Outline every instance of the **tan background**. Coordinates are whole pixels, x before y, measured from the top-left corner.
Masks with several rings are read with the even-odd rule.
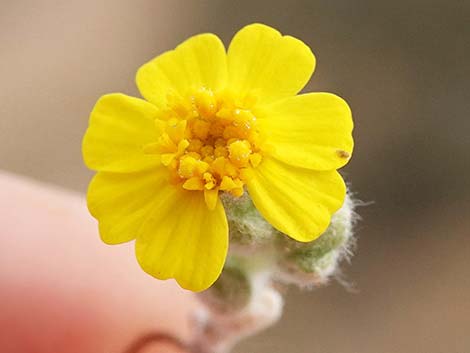
[[[469,107],[470,1],[373,1],[322,0],[220,1],[83,0],[79,1],[25,0],[12,1],[0,0],[0,168],[84,192],[91,174],[82,166],[80,144],[91,108],[101,94],[117,91],[138,95],[133,82],[136,69],[153,56],[176,45],[189,36],[201,32],[216,32],[227,44],[236,30],[248,23],[261,21],[302,39],[312,47],[317,57],[317,69],[308,90],[337,92],[350,103],[355,117],[357,142],[354,158],[344,172],[360,199],[375,203],[359,210],[364,219],[357,228],[358,248],[350,266],[343,266],[344,276],[358,291],[352,294],[336,283],[313,292],[289,291],[284,319],[273,328],[239,346],[236,352],[356,353],[383,352],[470,353],[469,323],[470,309],[470,196],[470,111]]]

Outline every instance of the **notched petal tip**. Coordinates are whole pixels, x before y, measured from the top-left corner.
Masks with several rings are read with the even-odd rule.
[[[113,173],[99,172],[95,175],[90,183],[87,193],[87,205],[92,216],[98,220],[101,239],[108,244],[120,244],[135,239],[139,229],[151,208],[152,204],[159,195],[161,190],[167,183],[166,178],[167,174],[165,169],[161,168],[153,170],[136,173]]]
[[[144,271],[154,277],[163,280],[173,278],[185,289],[193,291],[201,291],[211,286],[221,273],[225,260],[228,248],[228,225],[223,207],[219,201],[213,211],[209,210],[201,193],[181,190],[173,188],[163,192],[168,195],[161,195],[162,202],[157,202],[153,208],[159,212],[151,212],[152,216],[144,223],[137,238],[135,251],[138,262]]]
[[[257,92],[257,104],[266,104],[287,97],[295,95],[303,88],[310,78],[314,70],[315,64],[315,58],[311,50],[305,43],[298,39],[290,36],[284,36],[278,31],[264,24],[256,23],[244,27],[236,33],[229,46],[228,55],[229,85],[242,97]]]
[[[352,134],[353,128],[353,123],[351,111],[345,100],[331,93],[318,92],[303,94],[281,100],[265,106],[258,111],[258,121],[264,132],[265,136],[264,143],[268,146],[273,146],[269,154],[288,164],[298,167],[321,171],[325,171],[342,168],[348,161],[353,151],[354,142]]]
[[[165,107],[167,103],[167,95],[170,93],[176,96],[185,96],[189,88],[196,87],[207,87],[216,90],[222,88],[225,84],[227,74],[226,51],[225,47],[221,40],[214,34],[210,33],[202,33],[189,38],[172,50],[167,51],[162,54],[157,56],[140,67],[137,71],[135,81],[139,90],[144,98],[160,107]]]
[[[115,172],[132,172],[151,168],[159,165],[159,160],[153,156],[146,155],[142,153],[143,146],[157,139],[157,130],[154,126],[154,121],[158,111],[154,105],[144,100],[119,93],[103,95],[95,105],[90,115],[89,125],[82,142],[82,154],[85,165],[92,170]]]
[[[274,28],[266,24],[259,22],[254,22],[243,27],[236,33],[239,33],[245,31],[252,31],[250,30],[257,31],[261,31],[270,32],[274,35],[276,35],[280,37],[282,36],[281,32]]]
[[[319,237],[326,229],[331,221],[331,217],[343,204],[346,193],[346,187],[344,181],[337,171],[330,171],[320,172],[291,166],[272,158],[265,158],[262,164],[256,169],[252,179],[248,183],[248,190],[256,207],[267,221],[276,229],[296,240],[302,242],[309,242]]]

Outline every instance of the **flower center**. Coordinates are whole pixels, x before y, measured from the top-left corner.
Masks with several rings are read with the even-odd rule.
[[[259,132],[256,127],[256,118],[250,109],[255,99],[249,98],[242,103],[236,102],[232,95],[227,92],[216,93],[206,88],[199,88],[186,98],[169,96],[167,109],[163,110],[156,120],[157,127],[162,133],[158,141],[145,147],[146,153],[157,153],[161,155],[161,163],[169,168],[170,182],[187,190],[197,190],[204,191],[205,200],[208,207],[213,209],[216,204],[219,191],[230,193],[234,196],[239,197],[243,194],[247,175],[247,169],[257,167],[261,161]]]

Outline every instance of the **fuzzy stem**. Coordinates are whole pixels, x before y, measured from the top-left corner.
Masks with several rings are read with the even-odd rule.
[[[283,299],[279,292],[272,287],[270,279],[271,274],[267,271],[254,272],[250,278],[251,289],[249,302],[242,310],[236,311],[224,311],[216,310],[210,305],[206,306],[196,313],[195,320],[195,335],[193,340],[190,345],[193,350],[199,353],[226,353],[230,351],[236,343],[243,339],[256,333],[274,324],[281,317],[283,305]]]

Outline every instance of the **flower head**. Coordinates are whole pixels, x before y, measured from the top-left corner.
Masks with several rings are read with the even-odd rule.
[[[348,162],[353,147],[351,114],[348,105],[339,97],[326,93],[297,94],[308,81],[314,70],[315,59],[310,49],[301,41],[261,24],[254,24],[243,28],[234,36],[227,53],[219,38],[211,34],[197,35],[147,63],[138,70],[136,81],[144,100],[120,94],[111,94],[101,97],[91,113],[90,124],[83,141],[83,156],[88,167],[98,171],[89,186],[88,203],[91,214],[98,219],[101,237],[106,243],[115,244],[136,239],[136,256],[143,270],[160,279],[175,278],[182,287],[196,291],[206,289],[216,280],[222,269],[228,249],[228,227],[224,209],[219,197],[223,192],[238,198],[247,190],[256,207],[272,226],[296,240],[304,242],[315,240],[327,227],[332,214],[342,206],[346,190],[344,182],[336,170]]]

